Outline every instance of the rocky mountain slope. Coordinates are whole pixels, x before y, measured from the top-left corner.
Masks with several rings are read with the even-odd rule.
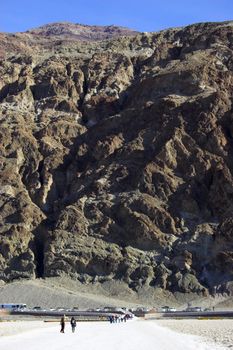
[[[173,292],[192,292],[204,295],[233,292],[233,115],[232,111],[233,65],[233,22],[200,24],[154,33],[145,33],[99,41],[104,30],[97,33],[93,41],[79,41],[79,34],[66,37],[67,31],[63,29],[61,33],[46,26],[41,29],[13,35],[1,33],[0,92],[0,193],[0,257],[1,279],[5,281],[16,279],[67,275],[84,283],[113,283],[121,280],[134,291],[145,290],[149,293],[161,289]]]
[[[67,22],[60,22],[58,23],[52,23],[25,32],[13,33],[9,34],[5,33],[0,33],[0,57],[5,58],[5,55],[10,53],[14,54],[21,53],[25,54],[25,52],[30,55],[38,55],[42,49],[43,53],[47,49],[49,55],[61,47],[63,50],[66,45],[68,53],[76,42],[93,42],[112,39],[124,36],[135,36],[138,32],[126,28],[113,25],[105,26],[93,26],[78,24]],[[84,45],[84,54],[86,49],[86,45]]]

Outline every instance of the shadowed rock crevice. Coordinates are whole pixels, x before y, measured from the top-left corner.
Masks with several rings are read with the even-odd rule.
[[[35,273],[37,278],[41,278],[45,277],[45,253],[48,240],[49,233],[53,226],[53,222],[52,222],[51,218],[49,219],[44,219],[36,228],[33,233],[33,239],[31,243],[31,248],[34,254],[35,262]]]
[[[35,246],[36,246],[35,250],[36,268],[36,277],[39,278],[43,278],[44,276],[44,243],[42,239],[35,238]]]

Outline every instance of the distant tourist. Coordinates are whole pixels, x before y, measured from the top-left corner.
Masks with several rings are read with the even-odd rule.
[[[64,333],[65,327],[65,315],[63,316],[62,317],[60,322],[61,328],[60,332],[63,333]]]
[[[76,325],[76,321],[74,317],[72,317],[70,322],[73,334],[75,331]]]

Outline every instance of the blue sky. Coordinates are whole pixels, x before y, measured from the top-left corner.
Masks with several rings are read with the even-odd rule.
[[[1,0],[0,17],[0,31],[10,32],[23,31],[48,23],[62,21],[68,21],[76,23],[104,25],[114,24],[129,27],[141,31],[154,31],[175,26],[181,26],[198,22],[209,21],[221,21],[233,19],[233,0],[139,0],[47,0]]]

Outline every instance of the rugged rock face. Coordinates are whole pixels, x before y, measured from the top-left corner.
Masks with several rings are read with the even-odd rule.
[[[1,172],[0,183],[1,198],[0,254],[1,278],[6,281],[22,277],[30,278],[68,275],[85,283],[123,280],[134,290],[144,287],[166,289],[173,292],[194,292],[205,294],[219,292],[231,292],[233,277],[233,114],[232,110],[233,66],[233,22],[200,24],[149,34],[145,33],[96,42],[80,41],[79,34],[67,35],[67,28],[60,30],[46,26],[41,29],[15,35],[1,34],[0,93]],[[102,38],[103,30],[92,39]]]

